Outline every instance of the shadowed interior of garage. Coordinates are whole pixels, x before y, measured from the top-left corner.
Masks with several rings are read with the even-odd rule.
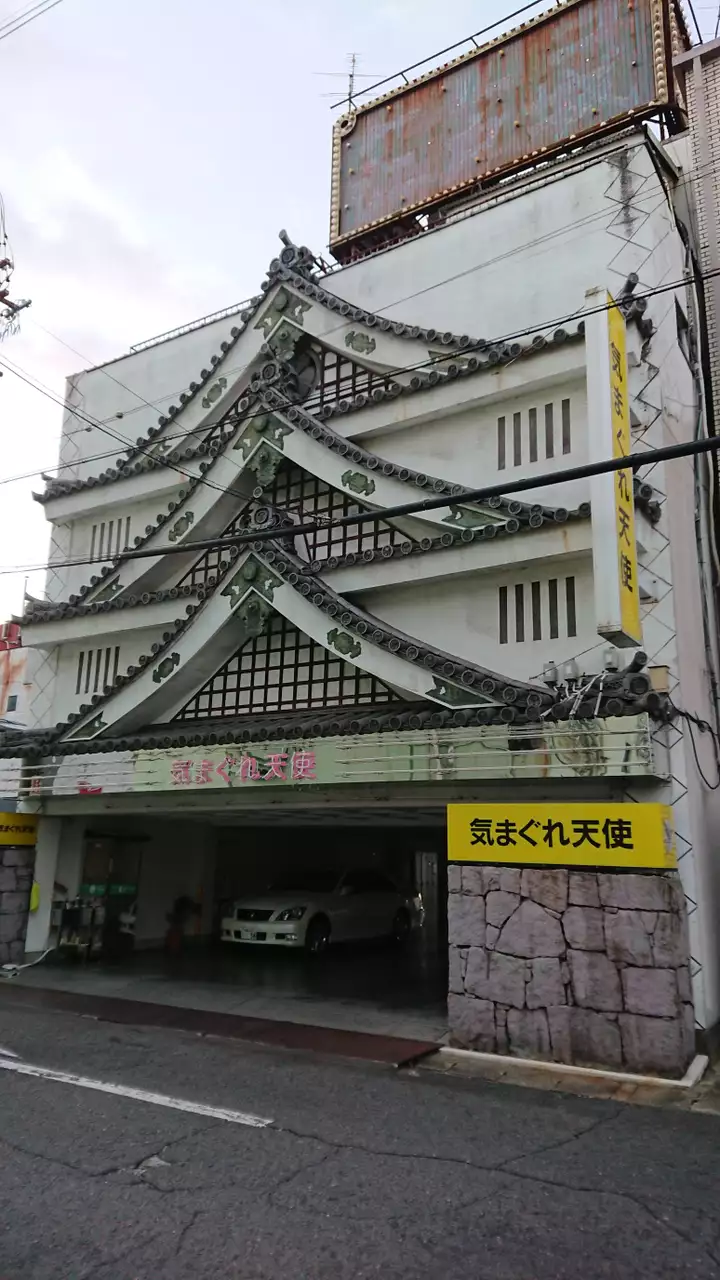
[[[110,997],[390,1035],[439,1039],[446,1030],[447,946],[445,831],[441,814],[415,814],[416,826],[366,826],[368,814],[334,814],[342,825],[308,826],[284,813],[281,826],[213,826],[212,820],[179,822],[160,818],[112,818],[86,829],[80,882],[84,885],[115,883],[127,892],[105,895],[105,911],[132,921],[119,946],[99,946],[95,960],[76,958],[71,948],[59,948],[44,963],[24,973],[24,983],[103,997]],[[302,888],[304,873],[327,871],[338,874],[363,867],[383,871],[402,893],[423,903],[421,921],[407,944],[399,948],[389,939],[341,944],[320,958],[270,947],[220,942],[220,922],[238,899],[262,892],[289,877]],[[180,950],[168,950],[169,922],[175,902],[185,897],[197,905],[185,922]],[[76,882],[77,869],[70,864],[70,849],[79,849],[74,840],[58,867],[58,881]]]

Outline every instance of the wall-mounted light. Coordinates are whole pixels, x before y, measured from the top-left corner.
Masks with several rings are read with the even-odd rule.
[[[619,657],[618,650],[612,645],[607,645],[603,652],[603,666],[606,671],[617,671],[619,668]]]

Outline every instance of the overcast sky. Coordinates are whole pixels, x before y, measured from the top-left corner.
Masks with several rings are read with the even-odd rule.
[[[390,74],[468,35],[523,3],[510,0],[367,0],[352,6],[333,0],[201,0],[67,0],[0,44],[0,77],[6,109],[0,145],[0,184],[16,266],[12,296],[33,299],[19,333],[0,344],[0,359],[62,397],[65,376],[126,351],[130,345],[254,294],[278,248],[277,231],[285,226],[294,240],[322,252],[328,239],[331,114],[328,92],[345,81],[314,73],[343,72],[350,51],[357,51],[361,73]],[[62,409],[6,367],[0,382],[0,620],[21,609],[24,575],[2,573],[7,567],[41,564],[47,554],[48,526],[30,491],[42,487],[38,478],[7,483],[8,478],[55,464]],[[716,7],[707,0],[695,8],[706,38],[713,36]],[[0,0],[0,24],[30,0]],[[33,575],[29,589],[41,594],[44,575]]]

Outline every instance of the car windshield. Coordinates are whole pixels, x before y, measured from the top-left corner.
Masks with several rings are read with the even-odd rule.
[[[332,893],[338,885],[339,877],[338,872],[315,870],[288,874],[272,883],[270,887],[272,892],[295,893],[301,892],[320,893]]]

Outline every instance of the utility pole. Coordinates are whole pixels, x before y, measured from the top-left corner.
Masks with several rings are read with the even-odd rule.
[[[12,260],[5,258],[0,261],[0,292],[0,342],[8,335],[18,332],[19,322],[17,318],[20,312],[31,305],[30,299],[19,299],[15,302],[9,298],[9,283],[13,267]]]
[[[4,255],[0,259],[0,342],[8,335],[18,332],[19,327],[18,314],[32,304],[29,299],[18,299],[14,302],[10,297],[10,282],[14,268],[14,263],[9,246],[5,222],[4,203],[0,195],[0,254]]]

